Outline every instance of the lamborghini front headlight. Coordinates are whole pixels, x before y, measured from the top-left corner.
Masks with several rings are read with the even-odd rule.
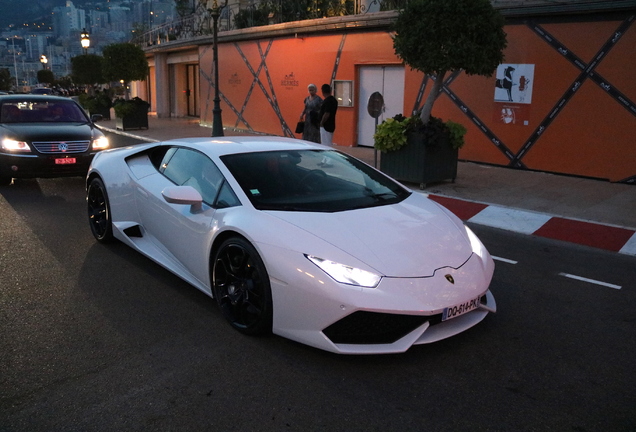
[[[375,288],[379,283],[381,279],[381,276],[367,271],[342,264],[314,256],[306,255],[308,259],[320,268],[332,278],[338,282],[349,285],[353,285],[368,288]]]

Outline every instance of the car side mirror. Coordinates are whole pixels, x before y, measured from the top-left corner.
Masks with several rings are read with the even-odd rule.
[[[169,186],[162,191],[162,195],[165,201],[172,204],[191,205],[193,212],[201,210],[203,200],[201,194],[191,186]]]
[[[94,122],[98,122],[103,120],[103,115],[101,114],[95,114],[91,115],[91,121]]]

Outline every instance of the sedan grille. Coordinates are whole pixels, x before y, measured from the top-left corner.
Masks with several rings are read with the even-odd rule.
[[[81,141],[62,141],[40,142],[32,142],[33,146],[41,153],[48,154],[59,154],[76,153],[80,153],[84,152],[88,150],[90,144],[90,140],[85,140]]]

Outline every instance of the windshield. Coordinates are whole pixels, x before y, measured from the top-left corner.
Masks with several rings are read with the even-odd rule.
[[[405,189],[395,182],[361,162],[340,152],[328,150],[303,150],[301,151],[275,151],[226,155],[221,158],[256,209],[267,210],[332,212],[363,208],[397,203],[409,196],[411,192]]]
[[[71,100],[57,100],[53,101],[47,100],[10,100],[2,103],[0,110],[0,123],[24,123],[47,122],[88,122],[86,115],[78,105]]]

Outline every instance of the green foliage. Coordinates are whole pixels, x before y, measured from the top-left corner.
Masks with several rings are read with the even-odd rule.
[[[445,122],[436,117],[431,117],[429,122],[425,126],[422,122],[419,116],[405,117],[400,113],[394,117],[387,119],[379,124],[374,135],[374,148],[383,152],[394,151],[398,150],[407,144],[409,134],[416,132],[422,134],[425,145],[431,149],[444,145],[449,145],[456,149],[463,147],[464,143],[464,136],[468,130],[463,125],[449,120]]]
[[[146,79],[149,70],[148,63],[144,51],[138,46],[131,43],[117,43],[106,46],[103,50],[103,76],[108,81],[118,81],[123,80],[127,82]]]
[[[113,107],[117,118],[122,118],[128,115],[133,114],[140,110],[144,110],[147,112],[150,106],[149,103],[137,97],[135,97],[129,100],[121,99],[122,98],[116,99],[113,103]]]
[[[38,83],[53,84],[55,81],[54,73],[49,69],[42,69],[37,71],[37,77]]]
[[[449,120],[445,123],[449,133],[449,138],[450,144],[454,149],[458,149],[462,148],[465,143],[464,138],[465,133],[466,134],[467,130],[464,126],[458,123]]]
[[[250,7],[240,10],[235,16],[234,23],[237,28],[246,28],[250,27],[268,25],[271,17],[271,21],[275,23],[297,21],[309,19],[336,16],[349,15],[353,14],[355,7],[355,0],[263,0],[259,2],[257,7]]]
[[[95,95],[96,96],[91,96],[85,93],[80,94],[78,97],[80,104],[92,114],[100,113],[104,110],[108,109],[112,107],[112,102],[110,98],[107,94],[108,93],[100,92]]]
[[[10,91],[14,81],[12,77],[11,78],[10,70],[7,68],[0,68],[0,90],[5,91]]]
[[[469,75],[491,76],[499,64],[503,62],[503,51],[507,45],[503,18],[492,6],[490,0],[412,0],[400,11],[394,26],[396,33],[394,40],[395,53],[412,68],[428,74],[437,74],[462,69]]]
[[[102,56],[91,54],[81,55],[71,58],[71,62],[72,70],[71,75],[74,82],[78,84],[89,85],[98,84],[102,84],[107,82],[103,75],[104,60]]]
[[[73,85],[73,81],[71,77],[69,76],[62,76],[64,77],[60,77],[57,81],[57,83],[60,87],[65,88],[67,89],[72,87]]]
[[[396,33],[393,41],[396,55],[412,68],[435,77],[433,85],[421,110],[421,117],[424,124],[429,122],[434,103],[440,93],[443,80],[447,72],[462,70],[469,75],[491,76],[498,66],[504,60],[503,51],[507,45],[503,18],[492,6],[490,0],[410,0],[404,9],[400,10],[394,26]]]
[[[407,144],[407,135],[409,131],[413,130],[421,125],[420,117],[404,117],[401,113],[391,118],[387,119],[377,126],[374,136],[374,146],[376,149],[384,152],[397,150]]]
[[[180,18],[183,18],[194,12],[194,8],[191,5],[191,1],[189,0],[174,0],[175,2],[175,9]]]
[[[241,10],[234,16],[234,24],[237,29],[253,27],[259,26],[263,26],[268,24],[268,12],[264,11],[261,9],[255,9],[250,8]]]

